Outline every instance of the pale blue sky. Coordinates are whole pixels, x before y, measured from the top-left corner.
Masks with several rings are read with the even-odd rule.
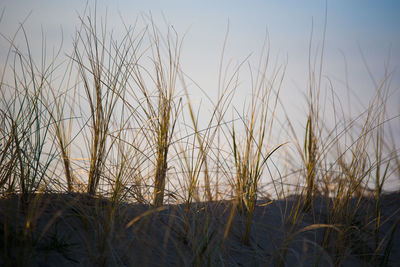
[[[217,74],[220,55],[228,20],[230,25],[227,58],[239,62],[252,52],[254,61],[263,43],[267,28],[269,34],[272,58],[281,64],[287,61],[287,71],[283,91],[284,100],[299,103],[298,93],[305,90],[307,86],[307,70],[308,51],[312,21],[314,25],[314,47],[321,45],[322,32],[325,15],[325,1],[315,0],[269,1],[256,0],[252,1],[226,0],[215,1],[151,0],[142,1],[126,0],[113,1],[97,0],[98,14],[103,16],[107,7],[109,23],[117,28],[121,26],[118,11],[122,14],[126,22],[130,23],[141,13],[151,11],[156,21],[162,25],[162,13],[181,35],[189,29],[183,52],[183,67],[191,77],[212,94],[217,84]],[[324,73],[333,80],[338,91],[342,90],[345,74],[344,68],[346,59],[350,85],[360,100],[373,95],[373,85],[368,77],[361,55],[362,51],[372,72],[378,80],[384,71],[384,64],[390,50],[390,68],[400,67],[400,1],[356,0],[330,0],[328,4],[328,21],[327,28]],[[63,28],[65,48],[71,44],[74,29],[79,23],[76,13],[82,13],[86,0],[61,1],[51,0],[3,0],[0,7],[5,9],[4,17],[0,24],[0,32],[10,35],[29,12],[32,12],[25,26],[33,45],[39,47],[42,27],[47,37],[49,46],[57,44],[60,38],[60,28]],[[400,74],[395,74],[392,87],[396,88],[400,86]],[[306,105],[304,101],[297,105],[300,109]],[[4,42],[1,42],[0,49],[4,52]],[[395,99],[399,103],[399,93]]]
[[[127,24],[133,23],[139,15],[151,11],[157,24],[163,27],[162,13],[168,21],[181,35],[188,30],[182,54],[182,66],[187,75],[191,77],[212,97],[216,95],[218,80],[218,69],[224,37],[229,20],[230,29],[225,59],[236,63],[240,62],[252,53],[250,61],[256,62],[267,31],[270,39],[272,64],[287,64],[285,79],[281,91],[281,98],[293,124],[301,138],[306,123],[307,102],[304,95],[308,88],[308,53],[313,20],[313,57],[317,47],[321,47],[325,14],[326,2],[321,0],[211,0],[195,1],[173,0],[121,0],[115,1],[97,0],[98,15],[103,17],[107,7],[109,26],[117,31],[122,29],[119,11]],[[324,68],[323,91],[331,81],[335,92],[346,107],[350,106],[354,115],[366,108],[375,91],[375,87],[368,74],[362,54],[375,79],[379,81],[384,73],[385,62],[390,59],[389,70],[399,69],[400,65],[400,0],[328,0],[328,8]],[[1,0],[0,8],[5,10],[0,26],[0,33],[10,36],[16,31],[18,24],[31,12],[25,26],[33,53],[41,54],[41,39],[42,29],[46,36],[48,50],[58,45],[63,30],[65,52],[70,50],[75,29],[79,24],[78,14],[82,14],[87,0]],[[400,113],[400,75],[398,70],[393,77],[391,88],[394,93],[387,106],[391,117]],[[245,85],[237,89],[234,104],[239,108],[249,96],[250,91]],[[0,66],[2,66],[8,45],[1,39],[0,44]],[[189,90],[194,101],[200,95],[197,88],[190,84]],[[395,136],[400,130],[400,119],[392,121]],[[348,84],[352,92],[349,99],[346,90],[346,73],[348,78]],[[284,117],[278,115],[277,120],[285,121]],[[89,0],[89,4],[92,8],[95,0]],[[280,135],[280,128],[276,127],[276,135]],[[243,74],[240,79],[249,80]],[[289,141],[283,138],[280,142]]]

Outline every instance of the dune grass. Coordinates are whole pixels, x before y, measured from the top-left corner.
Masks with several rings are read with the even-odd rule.
[[[391,257],[398,225],[398,208],[389,216],[384,210],[384,185],[391,179],[399,179],[399,154],[396,145],[396,133],[391,132],[390,124],[400,116],[388,117],[386,108],[391,92],[390,84],[393,73],[388,71],[376,88],[376,95],[365,110],[353,117],[345,115],[333,87],[323,88],[323,46],[314,60],[310,43],[309,85],[307,99],[308,109],[301,132],[295,129],[287,113],[285,122],[276,115],[280,105],[280,92],[285,73],[285,65],[272,67],[268,47],[264,48],[257,65],[253,66],[247,58],[235,67],[225,64],[222,51],[217,100],[204,95],[212,107],[205,111],[205,103],[192,100],[190,84],[198,85],[188,77],[181,66],[181,52],[184,39],[171,27],[159,28],[150,17],[143,16],[146,27],[123,25],[126,33],[116,40],[104,20],[98,19],[96,12],[80,16],[72,50],[65,54],[61,46],[55,56],[48,61],[44,43],[40,62],[36,62],[22,23],[14,37],[0,36],[9,48],[3,67],[0,84],[0,192],[1,264],[8,266],[28,266],[48,261],[51,253],[60,253],[68,264],[106,266],[134,265],[141,261],[146,265],[161,265],[173,262],[189,266],[229,266],[240,261],[237,255],[240,249],[257,264],[283,266],[304,262],[324,266],[328,265],[341,266],[357,258],[357,263],[388,267],[394,262]],[[232,103],[246,67],[248,67],[250,101],[246,102],[241,113]],[[273,136],[278,124],[288,140],[275,142]],[[24,49],[14,41],[19,34],[25,38]],[[329,107],[320,98],[332,95]],[[153,259],[148,251],[160,251]],[[263,216],[273,211],[276,218]],[[80,243],[84,250],[74,249]],[[271,229],[277,236],[269,236]]]

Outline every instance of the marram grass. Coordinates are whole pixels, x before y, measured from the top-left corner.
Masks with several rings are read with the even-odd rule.
[[[290,266],[296,264],[320,266],[393,266],[400,261],[399,224],[399,192],[385,194],[384,185],[399,179],[400,162],[395,133],[391,132],[390,123],[398,122],[399,116],[389,118],[386,111],[392,73],[386,72],[369,106],[356,117],[345,116],[331,87],[326,93],[322,82],[323,50],[317,56],[318,64],[309,65],[308,113],[304,115],[302,130],[295,129],[288,115],[284,122],[278,117],[285,66],[272,66],[267,45],[255,66],[247,59],[234,67],[221,60],[217,99],[204,95],[211,104],[211,109],[192,98],[190,84],[198,85],[186,75],[181,65],[181,52],[184,40],[172,27],[159,28],[150,17],[144,19],[148,26],[125,26],[125,34],[119,38],[113,37],[105,22],[98,19],[95,14],[86,14],[80,18],[71,52],[59,52],[49,62],[44,48],[39,62],[31,50],[23,23],[12,38],[2,35],[2,42],[8,44],[0,85],[0,245],[1,249],[0,264],[6,266],[136,266],[140,264],[144,266]],[[250,100],[239,109],[233,106],[235,92],[240,88],[248,66]],[[322,105],[322,94],[332,96],[331,106]],[[274,141],[274,132],[278,128],[287,140]],[[24,47],[17,44],[14,38],[19,35],[25,38]],[[310,51],[310,63],[314,60]]]

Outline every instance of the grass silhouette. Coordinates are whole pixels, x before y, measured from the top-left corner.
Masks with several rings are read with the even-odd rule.
[[[226,39],[221,59],[217,100],[205,95],[213,104],[204,128],[202,119],[206,113],[191,98],[188,81],[195,83],[184,72],[181,65],[181,52],[184,39],[170,26],[165,33],[155,24],[151,16],[143,16],[146,27],[123,25],[126,33],[119,39],[115,39],[104,20],[97,18],[97,14],[84,11],[73,44],[73,51],[65,56],[61,48],[49,62],[44,48],[40,62],[35,62],[23,22],[13,37],[1,36],[9,46],[0,83],[0,218],[1,264],[5,266],[50,266],[54,265],[133,266],[138,264],[154,266],[204,266],[269,265],[284,266],[296,264],[327,266],[357,265],[392,266],[399,260],[399,191],[385,194],[383,187],[388,180],[400,175],[399,156],[394,133],[390,132],[390,123],[400,116],[388,117],[387,110],[392,72],[386,72],[367,108],[355,117],[346,117],[332,87],[325,93],[322,84],[324,46],[314,61],[310,41],[309,64],[308,113],[304,117],[304,132],[298,133],[286,113],[285,128],[280,130],[290,137],[284,143],[272,143],[280,101],[280,90],[285,73],[285,65],[272,68],[267,44],[255,67],[246,59],[230,71],[223,61]],[[247,65],[249,70],[251,99],[241,112],[232,105],[234,94],[240,83],[239,75]],[[324,94],[332,93],[332,106],[327,107],[321,99]],[[25,48],[21,49],[15,40],[18,35],[24,36]],[[324,115],[330,111],[335,125],[329,126]],[[273,195],[265,189],[267,177]],[[285,166],[287,175],[281,175],[280,166]]]

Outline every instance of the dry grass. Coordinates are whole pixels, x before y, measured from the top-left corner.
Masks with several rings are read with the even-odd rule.
[[[340,266],[347,264],[391,266],[397,258],[399,210],[389,199],[398,200],[398,192],[386,197],[383,189],[388,180],[399,175],[400,165],[395,133],[390,132],[390,124],[400,116],[389,118],[386,111],[393,73],[386,71],[369,106],[355,117],[345,116],[333,87],[325,93],[323,85],[323,46],[314,60],[310,43],[308,106],[303,133],[298,133],[287,116],[284,130],[289,137],[283,143],[273,143],[280,100],[280,89],[285,73],[285,65],[272,67],[268,47],[263,49],[257,65],[253,66],[247,58],[235,67],[225,66],[223,49],[220,67],[218,97],[215,101],[205,94],[211,105],[208,118],[203,122],[205,104],[193,101],[187,81],[193,82],[181,68],[181,52],[184,39],[172,28],[160,29],[150,17],[143,16],[146,27],[124,25],[125,34],[116,40],[104,21],[96,17],[96,12],[82,14],[70,55],[64,58],[61,46],[55,57],[46,62],[46,50],[42,52],[40,66],[35,62],[23,24],[12,38],[2,35],[2,41],[9,45],[0,84],[0,212],[1,265],[10,266],[53,264],[55,255],[62,255],[61,265],[129,266],[141,263],[146,265],[229,266],[244,264],[285,266],[295,264],[331,265]],[[248,69],[251,98],[240,113],[232,104],[246,65]],[[25,38],[25,49],[15,43],[18,34]],[[279,170],[281,166],[294,171],[284,177]],[[330,95],[332,105],[326,106],[321,97]],[[279,163],[280,158],[290,158],[290,164]],[[285,147],[295,147],[294,152]],[[273,198],[268,189],[274,190]]]

